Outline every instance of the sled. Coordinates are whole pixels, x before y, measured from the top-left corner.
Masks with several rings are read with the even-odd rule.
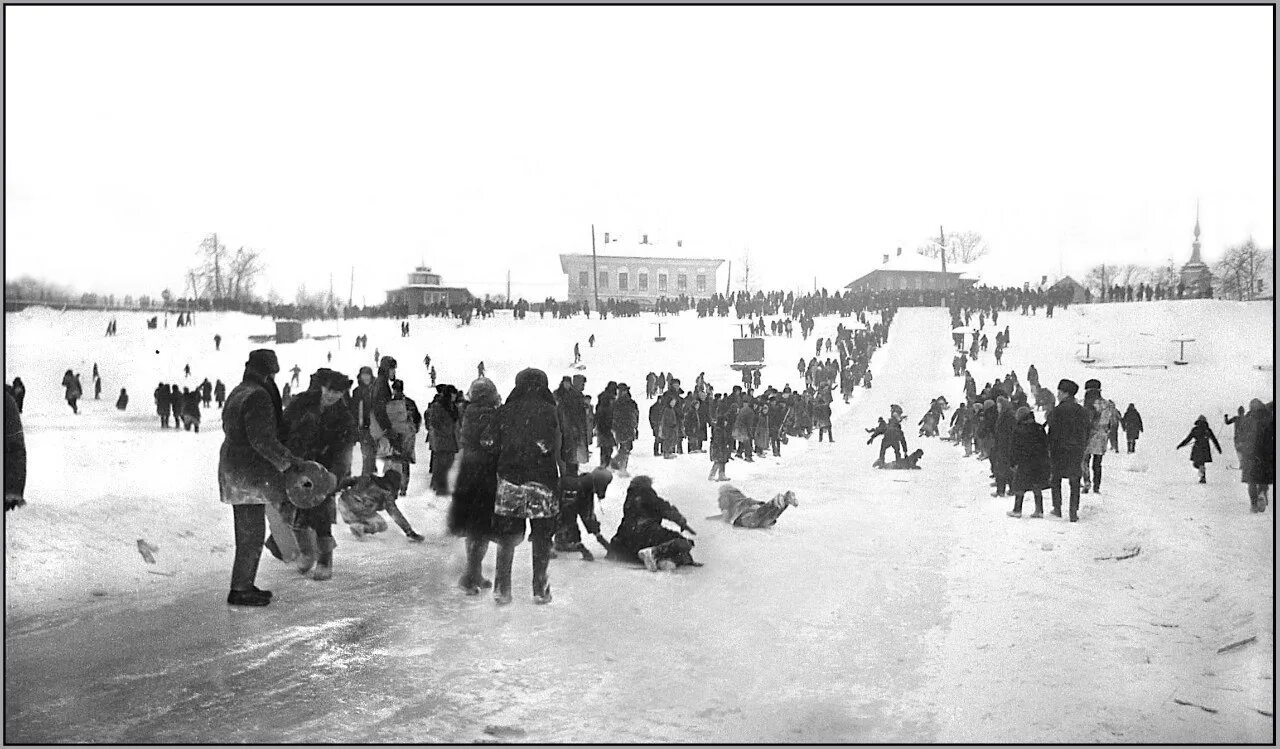
[[[278,506],[269,502],[266,506],[266,514],[270,536],[274,539],[280,550],[284,561],[291,562],[298,556],[300,552],[290,525],[286,523],[280,514]]]

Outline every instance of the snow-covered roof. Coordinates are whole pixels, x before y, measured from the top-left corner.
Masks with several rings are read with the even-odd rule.
[[[862,271],[849,286],[857,283],[876,271],[934,273],[942,273],[941,259],[936,257],[926,257],[913,252],[904,251],[902,255],[892,254],[887,262],[878,262],[874,265],[864,266]],[[947,275],[956,275],[965,279],[975,279],[980,276],[969,267],[948,262],[946,270]]]

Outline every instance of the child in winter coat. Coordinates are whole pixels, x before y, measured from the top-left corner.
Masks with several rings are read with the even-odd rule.
[[[733,458],[733,442],[731,434],[732,430],[728,416],[715,419],[712,425],[710,456],[712,467],[708,477],[708,481],[725,481],[729,480],[725,473],[727,462]]]
[[[584,561],[593,561],[594,557],[583,543],[578,524],[580,518],[585,530],[594,537],[607,551],[608,545],[601,534],[601,527],[595,513],[595,498],[604,499],[607,489],[613,478],[613,473],[606,468],[598,468],[587,473],[575,476],[562,476],[560,482],[560,526],[554,538],[554,548],[558,551],[576,551],[581,553]]]
[[[1178,450],[1190,443],[1194,443],[1192,447],[1191,456],[1192,465],[1199,471],[1199,483],[1206,484],[1206,466],[1208,462],[1212,462],[1212,454],[1209,448],[1210,441],[1221,455],[1221,448],[1205,417],[1200,415],[1186,438],[1176,446]]]
[[[1127,453],[1134,453],[1136,442],[1140,434],[1143,430],[1143,423],[1140,415],[1133,403],[1130,403],[1120,420],[1122,426],[1126,434],[1127,448]]]
[[[425,538],[416,533],[396,505],[402,478],[396,470],[390,469],[385,471],[383,476],[365,475],[344,479],[339,485],[338,509],[343,519],[349,526],[353,535],[359,538],[384,531],[388,528],[387,522],[377,513],[384,511],[388,513],[410,541],[421,542]]]
[[[116,404],[117,409],[122,411],[126,410],[128,404],[129,398],[125,388],[122,388]]]
[[[696,535],[678,509],[656,494],[649,476],[636,476],[628,487],[623,507],[623,517],[616,533],[609,545],[609,559],[642,562],[651,571],[674,568],[681,565],[702,566],[690,556],[694,542],[681,533],[662,526],[662,521],[666,520],[679,527],[682,532]]]

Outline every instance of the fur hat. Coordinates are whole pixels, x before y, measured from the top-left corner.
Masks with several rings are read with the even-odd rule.
[[[1096,379],[1090,379],[1086,381],[1085,386],[1084,386],[1086,390],[1095,389],[1101,389],[1101,384],[1100,380]]]
[[[326,387],[331,390],[345,392],[352,384],[351,380],[342,373],[337,371],[327,369],[317,370],[315,377],[317,386]]]
[[[1062,379],[1058,384],[1057,389],[1060,391],[1065,392],[1070,396],[1076,395],[1079,390],[1079,386],[1074,382],[1068,379]]]
[[[374,373],[372,369],[368,366],[362,366],[358,371],[357,378],[361,375],[369,375],[371,379],[374,377]]]
[[[1018,408],[1015,414],[1017,421],[1023,421],[1032,416],[1032,411],[1028,406],[1023,406]]]
[[[467,394],[468,400],[479,405],[487,405],[496,406],[500,404],[500,397],[497,389],[494,383],[486,377],[480,377],[473,381],[469,387]]]
[[[280,372],[280,368],[276,354],[273,350],[264,348],[251,351],[246,362],[246,367],[262,373],[271,374],[276,374]]]
[[[613,478],[613,472],[606,468],[598,467],[590,472],[594,493],[599,498],[604,500],[607,489]]]

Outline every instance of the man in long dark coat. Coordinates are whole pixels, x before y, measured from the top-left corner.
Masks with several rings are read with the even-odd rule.
[[[1071,522],[1078,521],[1078,514],[1081,480],[1081,465],[1089,432],[1090,420],[1084,408],[1074,398],[1080,387],[1071,380],[1063,379],[1058,384],[1058,404],[1046,417],[1051,468],[1052,513],[1060,518],[1062,505],[1061,480],[1067,479],[1070,489],[1069,517]]]
[[[234,605],[265,606],[271,601],[271,593],[257,588],[254,583],[266,532],[265,504],[269,502],[279,505],[287,501],[284,472],[302,462],[281,443],[286,434],[280,395],[272,377],[281,370],[275,354],[271,349],[258,349],[250,353],[242,381],[230,393],[223,412],[224,441],[220,449],[218,480],[221,501],[233,507],[236,548],[228,603]]]

